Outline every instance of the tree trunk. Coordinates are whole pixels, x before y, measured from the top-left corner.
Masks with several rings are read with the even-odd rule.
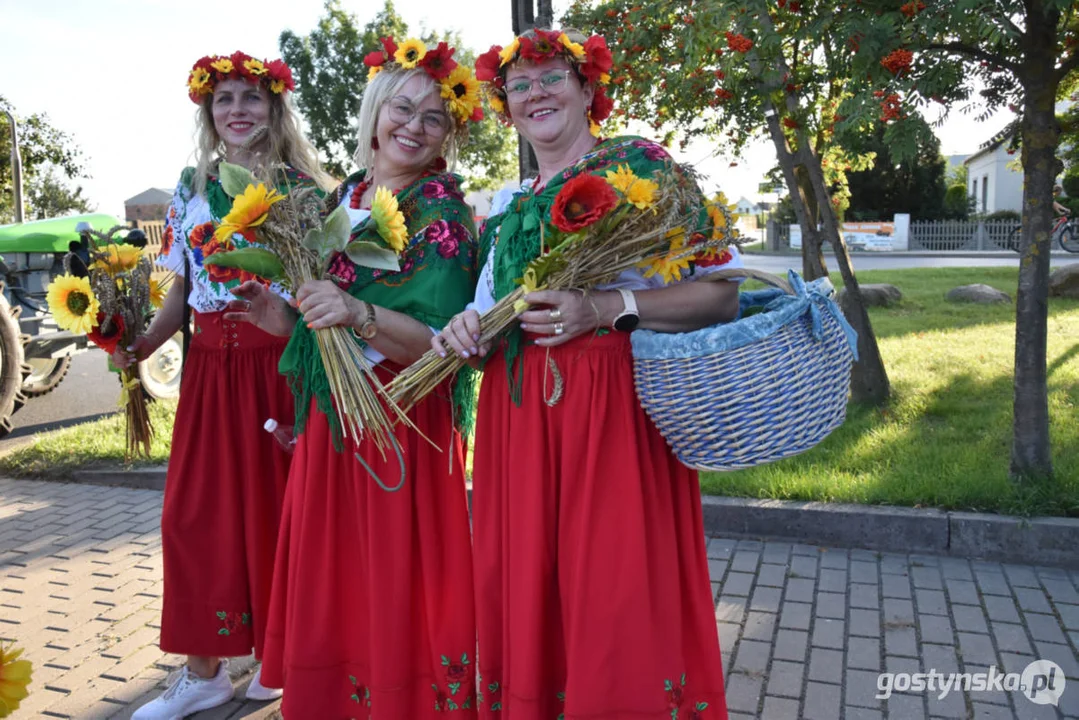
[[[884,405],[890,394],[890,384],[862,295],[844,242],[841,235],[835,209],[831,202],[818,156],[803,151],[802,156],[819,205],[823,226],[823,234],[831,242],[848,298],[844,305],[844,313],[858,335],[857,343],[859,358],[852,368],[851,385],[851,397],[857,402],[878,406]]]
[[[803,275],[807,280],[827,276],[828,272],[823,252],[823,244],[824,238],[820,231],[820,221],[819,204],[813,190],[811,182],[804,167],[800,165],[795,165],[794,170],[796,179],[799,189],[799,196],[805,204],[807,217],[811,225],[816,231],[803,242],[802,247]]]
[[[807,281],[826,276],[828,273],[821,250],[822,244],[815,217],[811,218],[809,208],[811,199],[806,194],[804,185],[799,182],[799,169],[795,163],[795,159],[780,126],[779,117],[771,103],[766,106],[766,123],[775,147],[778,159],[791,195],[792,205],[802,233],[803,276]]]
[[[1023,75],[1025,102],[1022,130],[1022,154],[1024,185],[1021,259],[1017,292],[1013,430],[1010,470],[1012,477],[1019,480],[1051,477],[1052,473],[1047,392],[1047,318],[1052,216],[1052,188],[1059,163],[1056,155],[1060,132],[1053,110],[1058,81],[1054,70],[1058,11],[1045,7],[1042,1],[1031,2],[1026,15],[1027,28],[1022,40],[1024,47]]]

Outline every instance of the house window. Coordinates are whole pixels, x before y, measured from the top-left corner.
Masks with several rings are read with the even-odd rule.
[[[982,208],[983,212],[988,212],[988,207],[987,203],[988,197],[988,175],[983,176],[982,187]]]
[[[971,196],[975,205],[975,212],[977,209],[978,187],[978,179],[974,178],[972,181],[972,187]]]

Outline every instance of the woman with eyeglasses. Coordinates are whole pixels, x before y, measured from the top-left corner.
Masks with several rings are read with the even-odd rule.
[[[288,720],[367,718],[432,719],[449,710],[464,718],[475,717],[475,631],[470,536],[461,435],[455,427],[454,395],[470,401],[470,388],[445,386],[409,414],[419,433],[399,424],[400,461],[392,449],[379,450],[368,438],[357,445],[341,435],[312,331],[334,325],[350,326],[383,383],[420,356],[450,317],[472,300],[475,284],[476,248],[471,210],[463,201],[457,176],[447,173],[472,121],[482,120],[477,84],[469,68],[457,64],[445,43],[430,49],[412,38],[397,46],[389,38],[365,59],[371,69],[358,117],[359,142],[355,160],[360,168],[333,193],[328,207],[345,206],[353,223],[353,239],[400,247],[397,272],[357,267],[342,253],[329,266],[335,281],[308,282],[297,293],[299,315],[255,284],[242,287],[233,314],[276,334],[292,335],[279,367],[289,379],[296,398],[298,432],[278,546],[262,682],[285,689],[282,711]],[[389,242],[384,232],[398,207],[404,218]],[[386,191],[396,199],[397,208],[388,207]]]
[[[455,317],[431,345],[437,351],[486,361],[479,403],[473,474],[473,529],[482,718],[510,720],[723,719],[727,714],[697,475],[675,458],[635,397],[629,332],[638,327],[668,332],[689,331],[735,318],[738,306],[736,282],[685,282],[717,268],[739,265],[736,254],[722,250],[700,258],[688,269],[647,277],[636,271],[623,273],[612,285],[588,291],[539,291],[524,296],[532,307],[520,315],[520,328],[491,353],[479,341],[479,314],[513,291],[526,266],[543,251],[543,228],[551,222],[555,197],[568,182],[589,173],[608,180],[625,166],[640,179],[669,171],[669,155],[661,146],[637,137],[599,138],[599,125],[613,109],[605,93],[613,62],[603,37],[537,29],[481,56],[476,67],[495,108],[534,146],[540,177],[526,183],[504,208],[493,208],[483,231],[480,257],[485,259],[474,304]]]

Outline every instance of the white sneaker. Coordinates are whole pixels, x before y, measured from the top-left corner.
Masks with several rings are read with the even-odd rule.
[[[256,701],[266,701],[275,700],[281,698],[283,694],[283,689],[268,688],[261,684],[261,664],[248,686],[246,693],[246,699]]]
[[[187,666],[183,667],[180,673],[164,693],[154,700],[138,709],[132,716],[132,720],[179,720],[193,713],[223,705],[233,698],[234,691],[227,671],[228,659],[222,659],[214,679],[202,679],[190,672]]]

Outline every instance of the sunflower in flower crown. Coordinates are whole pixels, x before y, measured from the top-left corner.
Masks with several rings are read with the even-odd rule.
[[[187,86],[190,99],[197,104],[202,102],[204,97],[213,93],[217,83],[227,79],[242,79],[248,82],[262,84],[272,95],[279,95],[296,89],[290,68],[280,59],[269,61],[259,60],[239,51],[226,56],[222,55],[204,56],[196,62],[189,73]]]
[[[97,317],[99,310],[99,301],[92,291],[88,278],[66,274],[58,277],[49,285],[46,300],[58,326],[62,329],[81,334],[88,333],[97,323]]]
[[[29,693],[26,687],[31,683],[32,669],[31,661],[19,659],[23,651],[16,648],[6,648],[0,643],[0,718],[7,717],[18,709],[22,700],[26,698]]]
[[[385,37],[380,40],[383,49],[369,52],[363,60],[369,69],[367,78],[369,82],[385,69],[392,68],[403,70],[421,69],[439,85],[440,96],[445,102],[459,129],[464,128],[467,122],[480,122],[484,117],[481,99],[481,88],[470,68],[461,65],[452,58],[456,50],[443,41],[433,48],[429,48],[421,40],[414,38],[407,39],[399,45],[390,37]]]

